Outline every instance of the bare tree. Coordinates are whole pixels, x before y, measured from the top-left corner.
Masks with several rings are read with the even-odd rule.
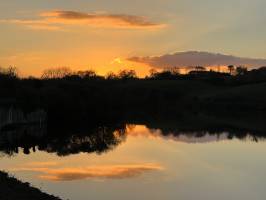
[[[95,78],[97,75],[95,71],[91,70],[86,70],[88,71],[79,71],[75,74],[82,78],[87,78],[88,79]]]
[[[106,79],[111,80],[117,79],[119,77],[113,72],[108,72],[106,76]]]
[[[66,67],[60,67],[58,68],[54,68],[45,70],[43,73],[42,78],[45,79],[52,79],[61,78],[71,75],[71,73],[72,73],[70,69]]]
[[[136,72],[133,70],[123,70],[119,72],[118,77],[121,79],[133,79],[137,78]]]
[[[12,78],[17,77],[18,77],[18,71],[16,67],[14,66],[10,66],[7,68],[0,68],[0,73],[10,77],[14,77]]]

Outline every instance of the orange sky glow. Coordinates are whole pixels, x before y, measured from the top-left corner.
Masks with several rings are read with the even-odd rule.
[[[102,76],[111,71],[116,72],[122,69],[135,69],[138,76],[142,77],[149,74],[151,67],[143,63],[131,62],[127,59],[135,56],[140,57],[169,55],[169,53],[195,50],[199,51],[216,52],[228,55],[236,55],[241,57],[264,58],[266,54],[264,31],[262,21],[263,16],[259,16],[255,13],[264,13],[260,9],[266,6],[257,0],[252,4],[257,5],[251,8],[246,2],[240,4],[228,0],[224,1],[202,2],[196,1],[150,0],[133,2],[117,0],[111,2],[91,2],[80,0],[73,1],[39,2],[31,0],[24,2],[16,0],[11,2],[5,1],[0,2],[0,29],[1,33],[0,44],[0,67],[16,66],[21,76],[35,76],[40,77],[43,71],[48,68],[61,67],[68,67],[75,71],[93,69]],[[217,7],[226,8],[217,13]],[[253,16],[248,19],[246,13]]]

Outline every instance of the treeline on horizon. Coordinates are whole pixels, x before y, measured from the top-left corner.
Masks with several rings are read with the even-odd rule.
[[[156,69],[151,69],[150,74],[142,78],[138,77],[135,70],[121,70],[117,73],[112,72],[108,72],[105,76],[97,74],[94,70],[74,71],[67,67],[62,67],[52,68],[44,70],[40,78],[37,78],[33,76],[28,76],[30,77],[23,78],[18,75],[18,71],[16,67],[12,66],[5,68],[0,67],[0,79],[36,79],[40,80],[57,79],[71,79],[104,80],[116,80],[143,79],[152,80],[150,79],[157,80],[172,80],[179,79],[183,77],[191,78],[196,75],[199,77],[204,75],[207,76],[217,75],[224,76],[228,76],[228,75],[236,77],[240,76],[253,74],[254,75],[264,75],[266,70],[266,66],[261,67],[256,69],[248,70],[248,68],[244,66],[240,66],[236,67],[233,65],[228,65],[226,73],[225,71],[221,72],[217,70],[210,69],[210,70],[202,66],[189,67],[190,71],[187,73],[180,73],[181,69],[179,67],[175,67],[157,71]]]
[[[64,121],[97,119],[102,120],[121,117],[133,112],[154,114],[157,113],[168,115],[184,112],[208,112],[212,113],[225,112],[258,112],[263,113],[266,109],[266,67],[250,70],[244,67],[240,67],[228,66],[228,73],[224,72],[207,71],[204,67],[198,66],[187,74],[181,74],[178,68],[158,72],[154,70],[151,71],[150,75],[144,78],[137,77],[136,72],[132,70],[122,70],[118,74],[110,73],[105,76],[98,75],[93,71],[81,71],[73,72],[67,68],[61,68],[45,70],[41,78],[28,77],[24,78],[18,76],[16,68],[12,67],[0,70],[0,105],[5,106],[16,106],[27,111],[40,108],[46,110],[50,118]]]
[[[249,71],[247,67],[241,66],[236,67],[233,65],[229,65],[227,68],[227,72],[221,72],[217,70],[210,69],[210,70],[202,66],[189,67],[189,72],[181,75],[181,69],[178,67],[169,68],[158,71],[154,68],[150,70],[150,75],[145,76],[145,78],[139,78],[135,70],[121,70],[117,73],[112,72],[108,72],[105,76],[99,75],[93,70],[74,71],[67,67],[62,67],[52,68],[44,70],[40,78],[38,78],[31,76],[24,78],[20,78],[23,79],[55,79],[80,78],[85,79],[104,79],[108,80],[131,79],[162,79],[160,80],[167,79],[173,79],[180,78],[180,76],[186,76],[196,74],[201,74],[205,73],[214,74],[221,74],[225,75],[226,74],[235,75],[235,76],[248,74]],[[1,79],[5,78],[10,79],[14,78],[19,79],[18,71],[16,67],[12,66],[6,68],[0,67],[0,73]],[[251,72],[265,70],[266,66],[251,70]]]

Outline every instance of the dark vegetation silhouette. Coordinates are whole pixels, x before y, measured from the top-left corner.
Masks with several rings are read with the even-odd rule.
[[[250,70],[243,67],[228,66],[228,73],[211,71],[207,71],[204,67],[198,66],[187,74],[181,74],[178,68],[158,72],[154,70],[146,78],[138,78],[134,70],[123,70],[116,74],[109,72],[106,77],[97,75],[93,70],[73,72],[67,68],[48,69],[44,72],[41,78],[28,77],[22,78],[18,76],[16,68],[0,69],[0,105],[5,111],[0,111],[0,147],[1,151],[11,155],[18,152],[21,147],[26,155],[37,149],[49,152],[55,152],[61,156],[83,152],[94,152],[101,153],[112,149],[126,139],[126,124],[143,124],[152,129],[161,129],[164,135],[173,133],[177,136],[183,132],[195,136],[207,133],[215,134],[227,131],[231,137],[246,138],[250,132],[255,141],[265,137],[266,85],[266,67]],[[8,140],[11,134],[15,136],[12,140]],[[9,111],[14,110],[21,110],[21,112]],[[117,138],[114,132],[119,133]]]
[[[25,110],[33,110],[41,108],[47,111],[50,117],[60,115],[60,117],[69,117],[71,112],[73,117],[86,117],[89,113],[101,118],[115,113],[119,115],[123,112],[127,113],[134,109],[144,112],[175,112],[195,110],[216,112],[224,110],[242,112],[261,112],[265,111],[266,107],[265,101],[266,97],[265,91],[266,87],[266,67],[255,69],[248,71],[246,67],[241,67],[228,66],[229,71],[228,73],[208,71],[203,66],[198,66],[187,74],[180,74],[178,68],[158,72],[153,70],[150,75],[144,78],[138,78],[134,70],[124,70],[116,74],[109,72],[106,77],[98,75],[93,70],[73,72],[66,67],[45,70],[41,78],[21,78],[17,76],[16,69],[12,67],[0,70],[0,95],[1,93],[0,105],[9,105],[16,106]]]

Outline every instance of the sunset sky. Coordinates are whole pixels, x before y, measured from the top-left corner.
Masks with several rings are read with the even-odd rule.
[[[265,0],[185,0],[136,0],[132,1],[126,0],[55,0],[51,1],[45,0],[0,0],[0,66],[5,67],[11,65],[16,65],[22,75],[32,75],[39,76],[44,69],[53,67],[66,66],[74,70],[81,70],[92,69],[101,74],[122,69],[135,69],[141,76],[151,69],[146,64],[127,61],[127,58],[133,57],[158,56],[178,52],[194,50],[255,58],[266,58],[266,25]]]

